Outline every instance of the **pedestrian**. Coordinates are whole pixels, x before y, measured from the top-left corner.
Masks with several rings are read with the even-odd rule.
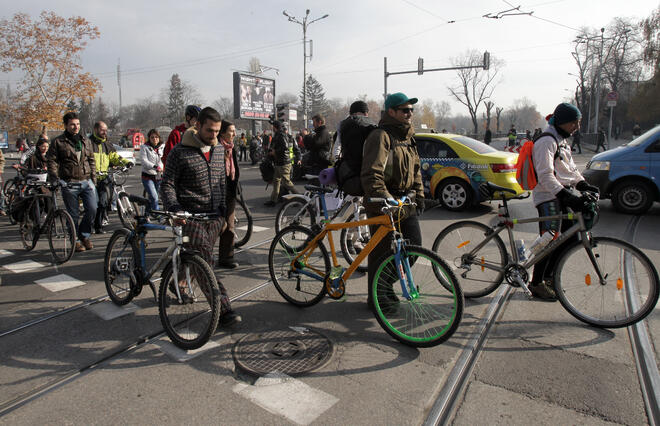
[[[512,125],[507,135],[508,137],[508,147],[514,147],[516,143],[517,136],[517,132],[514,126]]]
[[[194,125],[197,119],[200,109],[197,105],[189,105],[185,107],[184,116],[184,122],[174,128],[170,133],[167,141],[163,149],[162,160],[163,164],[165,164],[170,151],[172,150],[174,146],[181,142],[182,137],[186,130]]]
[[[580,145],[581,138],[581,134],[579,129],[574,132],[572,137],[573,141],[571,145],[571,151],[574,152],[575,150],[576,145],[578,149],[578,154],[581,154],[581,143]]]
[[[492,140],[492,133],[489,127],[485,130],[484,139],[484,143],[488,145],[490,145],[490,144]]]
[[[3,176],[5,161],[4,155],[1,149],[0,150],[0,186],[4,188]],[[0,216],[5,216],[7,215],[6,211],[5,202],[4,191],[0,191]]]
[[[225,168],[226,178],[226,200],[225,223],[224,227],[220,234],[219,241],[217,267],[231,269],[233,269],[239,266],[234,259],[235,223],[235,213],[236,201],[238,193],[240,172],[236,150],[233,142],[236,132],[234,124],[224,119],[221,124],[221,129],[219,135],[219,141],[224,149]]]
[[[309,153],[307,162],[304,166],[309,174],[318,175],[320,171],[328,168],[331,164],[330,158],[332,146],[332,139],[325,124],[325,119],[321,114],[317,114],[312,117],[314,128],[314,134],[306,136],[305,147]]]
[[[257,162],[258,158],[257,154],[259,149],[261,149],[262,145],[262,143],[261,136],[257,133],[255,133],[255,134],[250,142],[249,148],[250,152],[250,155],[251,165],[255,165]]]
[[[542,132],[551,134],[539,138],[534,144],[532,154],[538,182],[533,191],[533,201],[540,217],[568,213],[568,207],[575,211],[581,211],[585,200],[582,195],[576,195],[572,190],[598,192],[597,188],[586,182],[574,162],[567,140],[575,131],[579,130],[581,114],[578,108],[568,103],[562,103],[557,106],[549,119],[547,128]],[[534,297],[547,300],[556,300],[552,276],[557,260],[565,247],[578,240],[577,234],[555,249],[549,256],[535,264],[529,289]],[[539,222],[539,234],[564,232],[573,225],[574,221],[570,220],[554,221]]]
[[[92,144],[80,134],[80,121],[76,112],[68,112],[63,117],[64,133],[53,139],[46,156],[50,178],[58,178],[62,184],[62,196],[66,208],[76,226],[79,241],[76,242],[75,251],[80,252],[93,249],[93,245],[90,239],[92,228],[96,215],[98,200],[95,184],[96,176],[96,168]],[[79,223],[80,214],[79,199],[83,203],[84,213]]]
[[[239,160],[242,161],[247,161],[247,146],[248,144],[247,139],[245,133],[241,133],[239,144],[240,155]]]
[[[417,103],[418,98],[408,98],[405,94],[398,92],[387,96],[384,106],[385,111],[376,129],[369,134],[364,144],[361,171],[361,178],[365,201],[371,198],[398,199],[412,191],[415,192],[414,200],[418,207],[417,211],[409,207],[402,210],[398,227],[404,239],[409,240],[411,245],[422,245],[422,237],[418,217],[424,206],[424,188],[422,182],[420,160],[413,138],[415,132],[412,124],[413,104]],[[368,283],[373,282],[378,264],[382,257],[392,252],[393,235],[390,233],[368,254]],[[382,204],[365,202],[364,205],[368,218],[381,215]],[[393,291],[386,291],[382,295],[385,300],[381,300],[379,293],[379,306],[384,307],[388,301],[394,305],[399,301]],[[370,226],[371,235],[375,235],[378,226]],[[369,306],[373,308],[373,302],[368,300]]]
[[[640,136],[641,134],[641,128],[638,123],[635,123],[633,127],[632,134],[634,139]]]
[[[189,240],[183,244],[186,248],[197,251],[209,265],[213,265],[213,249],[223,224],[226,211],[225,197],[226,181],[224,150],[218,143],[217,137],[221,128],[222,119],[217,111],[209,106],[200,111],[195,124],[184,133],[182,141],[173,148],[166,163],[160,190],[164,208],[168,211],[186,211],[192,213],[204,213],[218,216],[217,218],[203,221],[189,220],[183,226],[183,233]],[[218,280],[221,304],[220,325],[227,326],[240,321],[241,317],[232,310],[228,294],[222,282]]]
[[[595,153],[599,153],[599,148],[602,147],[604,152],[605,151],[607,150],[605,143],[606,143],[606,136],[604,130],[601,128],[598,129],[597,138],[597,143],[595,151]]]
[[[531,130],[530,132],[530,130],[526,130],[526,132],[525,139],[528,140],[532,140]]]
[[[271,147],[269,154],[273,160],[275,170],[272,185],[273,186],[270,199],[263,205],[270,207],[275,206],[279,199],[281,186],[283,186],[288,192],[293,194],[298,193],[290,179],[291,173],[292,157],[291,152],[293,152],[294,162],[300,162],[300,153],[293,139],[287,136],[284,125],[281,121],[274,120],[272,126],[274,134]]]
[[[141,174],[142,183],[150,203],[151,210],[159,210],[159,192],[161,184],[164,167],[162,159],[163,145],[159,132],[155,129],[151,129],[148,133],[147,138],[147,142],[141,146],[140,155],[142,169]]]

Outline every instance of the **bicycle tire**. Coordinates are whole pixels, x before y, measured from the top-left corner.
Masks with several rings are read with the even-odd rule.
[[[134,230],[137,223],[135,217],[139,214],[139,209],[136,203],[130,201],[126,193],[119,193],[117,201],[117,211],[120,221],[124,227],[130,230]]]
[[[306,198],[300,196],[287,199],[280,207],[276,213],[275,226],[276,234],[288,226],[293,225],[300,225],[310,228],[317,222],[315,209],[309,204]]]
[[[50,250],[56,264],[61,264],[66,262],[71,259],[75,250],[75,243],[77,238],[75,225],[70,215],[64,209],[57,209],[53,214],[48,225],[48,238]]]
[[[14,218],[12,214],[15,202],[18,198],[20,191],[16,183],[12,181],[7,181],[13,185],[8,188],[6,195],[7,216],[11,225],[14,225],[18,223]]]
[[[158,303],[161,322],[172,343],[181,349],[190,350],[199,348],[208,342],[217,327],[220,314],[220,293],[216,279],[212,269],[199,255],[187,254],[180,254],[178,276],[175,282],[171,264],[164,270],[159,291]],[[182,279],[188,283],[180,287],[186,292],[180,303],[177,297],[175,285],[180,285]],[[190,283],[186,280],[191,278]]]
[[[292,225],[285,228],[276,235],[271,244],[268,257],[269,272],[274,285],[283,298],[292,304],[301,307],[311,306],[317,303],[322,299],[326,292],[324,281],[330,272],[330,261],[327,249],[320,241],[309,257],[307,262],[304,266],[315,273],[320,279],[314,278],[291,270],[291,260],[316,236],[311,230],[303,226]]]
[[[658,274],[652,263],[643,252],[627,242],[608,237],[592,237],[591,242],[591,249],[606,280],[605,284],[600,284],[587,252],[580,241],[575,242],[564,250],[557,263],[554,274],[554,287],[559,300],[566,310],[576,318],[588,324],[602,328],[617,328],[629,326],[645,318],[656,306],[659,294]]]
[[[39,237],[40,228],[39,221],[39,214],[37,209],[38,205],[38,201],[36,197],[34,197],[27,207],[22,220],[19,226],[19,231],[23,245],[26,251],[30,251],[34,248]]]
[[[344,258],[350,265],[359,254],[364,246],[370,241],[371,237],[369,226],[365,226],[350,228],[345,228],[341,230],[340,237],[340,246]],[[366,212],[364,208],[361,205],[358,210],[358,217],[349,218],[346,223],[358,220],[367,219]],[[361,265],[357,267],[357,271],[365,273],[368,271],[368,267],[363,260]]]
[[[465,298],[473,298],[485,296],[493,292],[502,282],[504,278],[504,269],[508,262],[508,254],[504,243],[498,235],[494,236],[477,254],[468,257],[468,252],[482,242],[489,233],[493,232],[491,227],[475,221],[460,221],[452,224],[443,229],[434,240],[432,247],[433,252],[443,259],[452,267],[452,271],[459,277],[459,282]],[[488,265],[499,270],[483,267]]]
[[[136,259],[139,259],[139,251],[136,242],[132,239],[132,235],[131,231],[124,228],[121,228],[114,231],[107,245],[104,257],[104,278],[106,290],[113,303],[120,306],[127,304],[133,299],[135,294],[133,290],[137,284],[136,281],[135,271],[137,267]]]
[[[244,201],[239,198],[236,200],[236,204],[234,222],[234,231],[235,235],[234,246],[236,248],[243,246],[250,240],[253,229],[253,219],[251,213]]]
[[[130,173],[130,170],[126,170],[115,173],[114,179],[115,181],[115,185],[119,186],[123,186],[126,182]]]
[[[379,263],[373,281],[369,286],[371,307],[381,327],[392,337],[404,344],[415,347],[428,347],[435,346],[445,341],[454,334],[462,318],[464,301],[460,285],[446,262],[433,252],[420,246],[411,245],[403,248],[401,255],[402,261],[407,260],[410,264],[411,274],[419,295],[407,299],[403,294],[394,260],[394,253],[384,256]],[[441,284],[436,275],[436,270],[440,272],[445,282]]]

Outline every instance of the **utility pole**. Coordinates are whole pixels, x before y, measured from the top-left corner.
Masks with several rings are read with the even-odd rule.
[[[119,94],[119,109],[118,113],[119,121],[118,119],[119,125],[121,122],[121,114],[122,104],[121,83],[121,77],[120,62],[120,58],[118,58],[117,73],[118,92]]]
[[[602,63],[602,58],[604,39],[604,28],[601,28],[601,43],[599,55],[599,65],[597,73],[597,81],[596,104],[596,111],[594,123],[594,132],[598,132],[599,115],[601,85]]]
[[[314,19],[308,22],[308,18],[310,13],[310,9],[306,9],[305,17],[301,21],[290,15],[285,11],[283,11],[283,15],[287,17],[290,22],[296,23],[302,26],[303,32],[303,47],[304,45],[303,54],[303,106],[302,104],[304,126],[307,127],[307,116],[306,93],[306,65],[308,57],[307,52],[307,44],[306,35],[307,27],[313,23],[320,20],[328,17],[330,15],[326,14],[319,18]],[[311,61],[311,53],[309,57]]]

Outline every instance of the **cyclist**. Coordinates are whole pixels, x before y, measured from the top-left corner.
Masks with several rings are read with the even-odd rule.
[[[92,146],[97,173],[107,173],[110,166],[130,166],[130,161],[124,159],[117,153],[115,148],[107,139],[107,133],[108,129],[107,124],[102,121],[97,121],[94,125],[91,137]],[[96,182],[96,188],[98,199],[98,204],[94,224],[95,234],[104,234],[103,226],[107,223],[107,210],[109,206],[109,202],[113,192],[113,189],[106,176],[100,176]]]
[[[165,166],[160,193],[166,211],[186,211],[192,213],[202,213],[217,214],[219,219],[204,221],[189,221],[182,226],[184,234],[190,239],[185,245],[199,252],[202,257],[209,265],[213,265],[213,248],[223,225],[226,209],[225,193],[226,189],[226,175],[224,149],[218,146],[217,137],[220,131],[222,119],[217,111],[209,106],[200,111],[195,126],[185,132],[182,142],[174,147]],[[221,309],[220,324],[226,326],[240,321],[241,317],[232,310],[227,292],[223,284],[218,279],[218,284],[221,294]]]
[[[587,199],[585,195],[577,195],[571,190],[598,192],[597,188],[587,183],[579,171],[573,160],[570,145],[567,140],[570,136],[580,128],[581,113],[577,107],[568,103],[561,103],[555,108],[554,112],[548,119],[548,125],[541,136],[534,144],[533,153],[533,160],[538,182],[533,191],[533,201],[540,216],[557,215],[561,212],[566,213],[568,207],[576,211],[582,210]],[[558,256],[562,252],[564,247],[577,239],[577,235],[555,249],[553,253],[535,265],[529,289],[536,298],[555,301],[556,296],[552,282],[552,275]],[[560,225],[558,221],[545,221],[539,223],[539,234],[564,231],[572,226],[572,221],[564,220]]]
[[[68,112],[63,117],[63,123],[65,127],[64,133],[54,139],[51,144],[47,153],[48,171],[51,178],[57,178],[65,184],[62,188],[62,196],[67,210],[77,227],[77,235],[79,240],[76,244],[75,251],[79,252],[92,249],[93,245],[89,238],[91,234],[93,222],[95,218],[98,200],[94,183],[96,179],[96,168],[93,149],[91,143],[80,134],[80,121],[78,115],[73,112]],[[84,213],[83,219],[78,224],[80,215],[79,206],[79,199],[83,201]]]
[[[162,159],[164,165],[168,156],[173,147],[181,142],[183,135],[187,129],[195,125],[200,111],[199,107],[195,105],[189,105],[185,107],[184,117],[185,121],[181,124],[175,127],[170,133],[167,141],[163,150]]]
[[[398,92],[387,96],[384,107],[385,111],[378,125],[368,136],[364,144],[361,171],[361,182],[365,192],[364,199],[375,197],[390,199],[399,198],[413,191],[418,208],[417,213],[408,207],[403,210],[398,227],[404,238],[414,245],[421,245],[422,237],[417,214],[423,209],[424,193],[419,155],[413,140],[414,130],[412,123],[413,104],[417,103],[418,98],[408,98],[405,94]],[[391,252],[393,237],[391,234],[379,243],[368,255],[368,283],[372,283],[379,262],[383,256]],[[368,217],[378,216],[382,214],[380,204],[365,202],[364,204]],[[393,292],[385,295],[393,302],[399,301]],[[372,236],[379,226],[370,226]],[[371,301],[367,301],[371,307]]]

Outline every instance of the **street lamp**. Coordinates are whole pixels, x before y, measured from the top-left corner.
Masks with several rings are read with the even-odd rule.
[[[310,13],[310,9],[306,9],[305,17],[301,21],[294,17],[290,15],[285,11],[283,11],[283,15],[287,17],[290,22],[296,23],[302,26],[303,32],[303,47],[304,45],[303,54],[304,52],[303,61],[303,103],[302,101],[304,127],[308,126],[307,125],[307,118],[306,95],[306,64],[308,56],[307,57],[306,41],[307,43],[306,36],[307,27],[313,23],[320,20],[329,17],[328,13],[321,17],[312,20],[308,22],[308,18]]]

